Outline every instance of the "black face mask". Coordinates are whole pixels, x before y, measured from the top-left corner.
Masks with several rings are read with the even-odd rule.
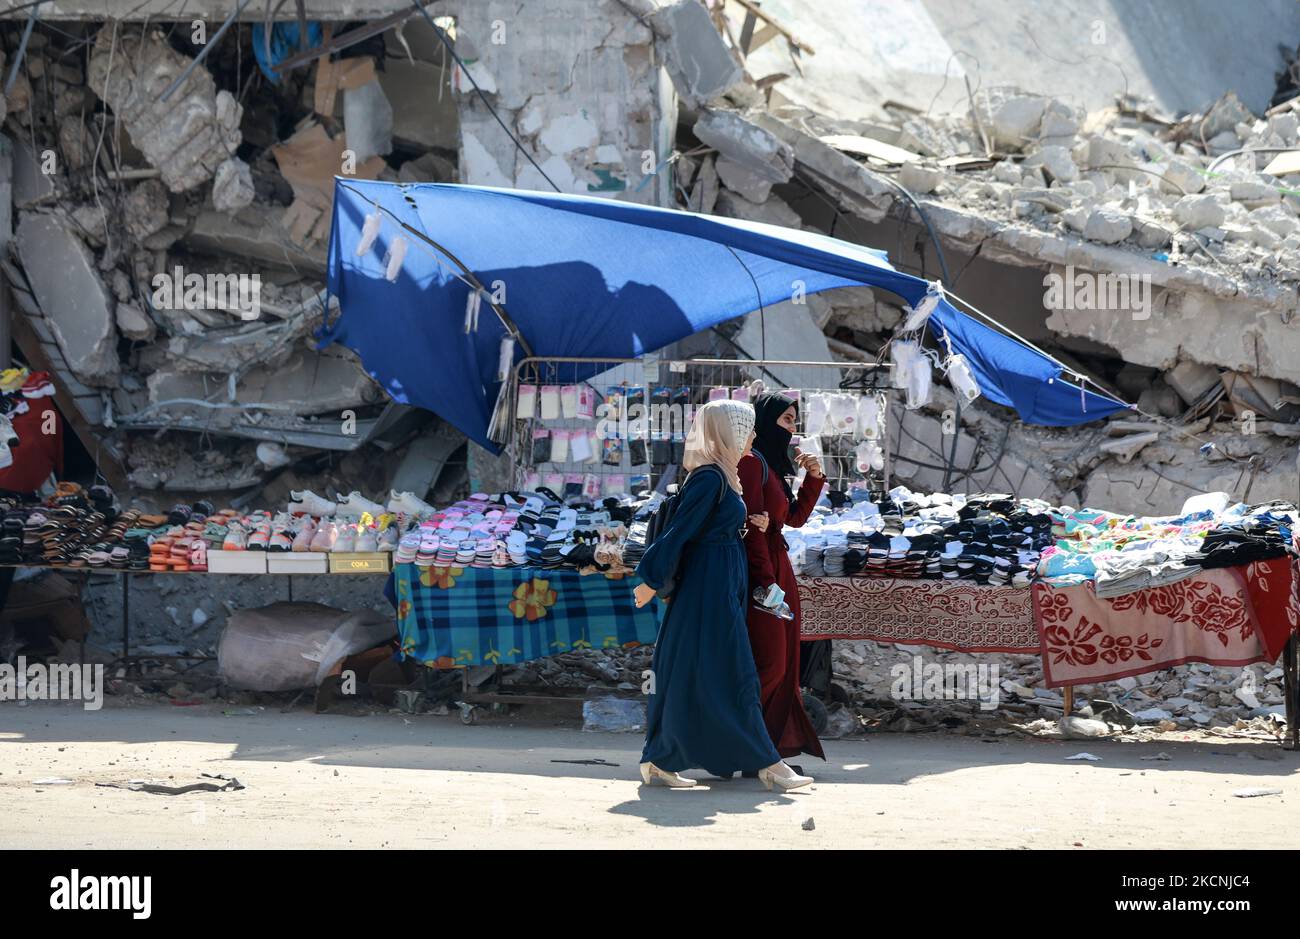
[[[792,406],[796,406],[792,400],[776,394],[765,394],[760,396],[755,403],[756,419],[754,449],[762,454],[772,472],[778,476],[787,495],[792,497],[786,477],[795,475],[796,467],[793,457],[792,434],[778,423],[781,416]]]

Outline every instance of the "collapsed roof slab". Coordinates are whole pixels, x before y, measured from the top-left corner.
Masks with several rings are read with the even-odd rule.
[[[929,114],[967,111],[967,87],[1015,86],[1093,109],[1109,106],[1120,93],[1148,96],[1169,112],[1196,110],[1233,89],[1256,114],[1266,108],[1283,63],[1279,47],[1293,45],[1300,30],[1300,6],[1290,0],[1258,0],[1228,5],[1217,0],[1185,0],[1176,4],[1157,0],[1075,0],[1069,3],[1041,0],[781,0],[779,15],[815,47],[816,55],[802,57],[796,70],[784,43],[768,43],[749,56],[746,69],[756,80],[781,71],[791,76],[775,87],[773,102],[788,100],[832,117],[870,120],[880,115],[879,104],[890,100]]]

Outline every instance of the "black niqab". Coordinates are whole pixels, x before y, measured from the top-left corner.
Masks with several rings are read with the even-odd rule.
[[[793,493],[788,478],[796,475],[797,470],[790,460],[791,433],[780,426],[777,421],[785,411],[792,407],[798,408],[797,402],[777,393],[764,393],[756,398],[753,403],[756,415],[755,430],[756,437],[752,448],[763,457],[772,473],[776,474],[788,498],[793,500]]]

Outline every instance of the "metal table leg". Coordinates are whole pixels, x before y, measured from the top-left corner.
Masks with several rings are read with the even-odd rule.
[[[1297,635],[1292,634],[1285,645],[1282,658],[1284,677],[1284,692],[1287,727],[1291,750],[1300,749],[1300,679],[1300,640]]]
[[[131,575],[131,571],[123,571],[122,584],[123,588],[122,605],[122,631],[123,651],[122,656],[124,660],[129,658],[129,586]]]

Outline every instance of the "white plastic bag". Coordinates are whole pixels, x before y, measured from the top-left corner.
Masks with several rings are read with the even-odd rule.
[[[340,659],[379,644],[397,635],[395,618],[367,610],[352,613],[315,603],[299,602],[278,602],[265,607],[237,611],[229,617],[218,644],[218,671],[232,687],[256,691],[287,691],[315,687]]]

